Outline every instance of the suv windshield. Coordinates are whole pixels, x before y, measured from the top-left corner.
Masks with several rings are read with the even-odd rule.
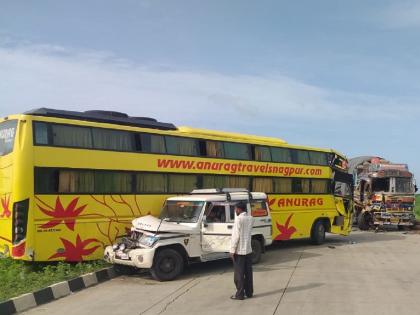
[[[193,223],[197,222],[204,204],[204,201],[171,201],[167,200],[160,214],[160,218],[167,221],[176,222],[180,222]]]

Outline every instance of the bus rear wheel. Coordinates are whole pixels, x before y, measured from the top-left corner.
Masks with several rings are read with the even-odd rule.
[[[155,257],[153,265],[151,269],[151,274],[154,279],[160,281],[169,281],[174,279],[179,276],[182,272],[184,263],[183,264],[183,259],[180,253],[175,250],[170,248],[166,248],[159,251]]]
[[[320,245],[324,243],[325,239],[325,235],[326,229],[324,224],[320,219],[313,224],[311,231],[311,243],[315,245]]]

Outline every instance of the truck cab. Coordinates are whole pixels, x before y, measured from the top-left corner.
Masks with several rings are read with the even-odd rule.
[[[272,223],[266,194],[259,192],[250,192],[238,189],[204,189],[192,191],[189,195],[185,195],[168,198],[163,205],[159,218],[150,215],[134,219],[132,223],[131,234],[123,238],[112,246],[105,247],[104,259],[113,264],[129,266],[141,269],[149,269],[152,275],[156,280],[165,281],[174,279],[181,274],[185,265],[190,263],[229,258],[230,242],[235,216],[235,204],[241,201],[246,202],[248,214],[253,216],[254,220],[252,235],[253,263],[258,263],[266,245],[272,244]]]

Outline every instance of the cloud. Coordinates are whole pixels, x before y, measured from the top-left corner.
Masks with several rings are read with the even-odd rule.
[[[122,111],[134,116],[150,116],[164,121],[216,129],[234,130],[245,124],[255,126],[274,126],[292,121],[306,122],[315,121],[322,123],[360,121],[371,115],[377,119],[395,119],[400,111],[401,100],[389,99],[373,95],[351,94],[312,85],[278,73],[261,75],[229,75],[220,73],[197,71],[187,71],[165,67],[152,67],[117,58],[109,52],[81,51],[52,45],[14,44],[0,45],[0,116],[40,107],[47,107],[72,110],[109,109]],[[407,117],[419,113],[416,100],[404,101]]]
[[[397,29],[416,28],[420,28],[420,1],[416,0],[400,0],[402,1],[397,1],[381,10],[374,15],[376,19],[380,22],[380,24],[389,29]]]

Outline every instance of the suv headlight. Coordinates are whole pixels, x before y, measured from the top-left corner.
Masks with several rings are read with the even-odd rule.
[[[152,247],[159,239],[160,238],[152,235],[143,235],[139,242],[140,244],[148,247]]]

